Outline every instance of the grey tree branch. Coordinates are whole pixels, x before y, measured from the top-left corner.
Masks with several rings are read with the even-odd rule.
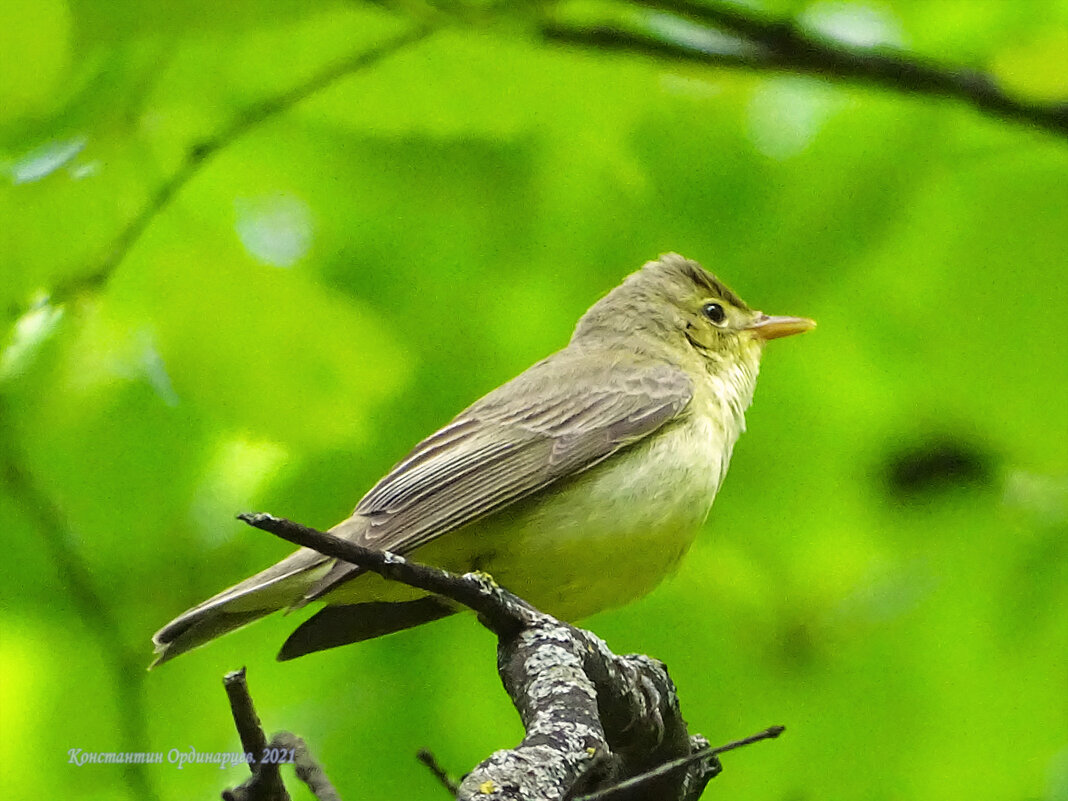
[[[714,751],[704,738],[690,736],[680,710],[677,692],[663,664],[644,655],[617,656],[597,636],[540,612],[481,573],[458,575],[414,563],[394,554],[364,548],[334,536],[272,515],[247,513],[238,518],[287,540],[474,609],[484,624],[498,635],[498,673],[522,720],[527,735],[517,747],[496,752],[464,777],[455,796],[462,801],[529,801],[576,798],[647,799],[691,801],[720,769],[716,754],[781,733],[781,726]]]
[[[705,47],[699,42],[677,40],[649,29],[639,30],[613,25],[578,26],[547,21],[540,28],[545,40],[597,50],[615,50],[660,59],[758,71],[793,72],[820,76],[831,80],[871,85],[907,94],[960,100],[989,115],[1024,123],[1068,139],[1068,100],[1052,104],[1036,103],[1012,97],[1001,89],[990,75],[974,69],[939,63],[912,53],[885,47],[863,48],[811,34],[791,19],[771,17],[720,2],[689,0],[633,0],[627,6],[671,15],[719,37],[725,35],[734,39],[734,46],[717,46],[711,37]]]

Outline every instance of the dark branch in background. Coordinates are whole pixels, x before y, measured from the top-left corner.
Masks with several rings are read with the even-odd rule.
[[[807,32],[791,18],[774,18],[722,3],[687,0],[635,0],[622,8],[662,12],[692,26],[684,38],[671,38],[662,25],[639,30],[613,25],[578,26],[547,21],[541,28],[542,35],[550,41],[600,50],[616,50],[660,59],[758,71],[790,72],[814,75],[834,80],[875,86],[904,93],[960,100],[989,115],[1029,125],[1068,138],[1068,101],[1056,104],[1033,103],[1007,95],[987,73],[941,63],[890,47],[860,47]]]
[[[0,472],[13,497],[32,516],[80,616],[96,640],[113,677],[123,751],[142,751],[148,739],[143,693],[143,672],[140,653],[135,653],[122,641],[116,616],[95,583],[91,571],[77,548],[62,512],[34,482],[16,452],[15,442],[0,441]],[[372,66],[400,50],[429,36],[433,29],[418,24],[407,31],[369,50],[363,50],[327,67],[299,85],[238,114],[226,127],[190,149],[180,167],[160,185],[115,239],[108,252],[93,271],[53,287],[51,295],[58,303],[103,286],[152,222],[213,156],[253,129],[287,111],[305,99],[345,77]],[[128,763],[123,766],[132,797],[153,800],[159,797],[144,764]],[[3,429],[10,438],[13,430],[6,422]]]
[[[338,795],[319,764],[310,754],[303,740],[287,732],[279,732],[269,742],[262,728],[247,686],[245,668],[226,674],[223,680],[244,753],[252,755],[254,761],[249,762],[251,777],[238,787],[223,791],[223,801],[290,801],[290,797],[281,778],[280,769],[283,759],[263,759],[268,754],[291,754],[296,774],[306,785],[318,801],[339,801]]]
[[[498,672],[523,722],[526,735],[517,747],[495,753],[464,777],[455,794],[462,801],[529,800],[585,797],[587,801],[655,798],[665,800],[694,801],[721,768],[717,754],[779,735],[781,726],[714,750],[703,737],[690,736],[682,716],[675,688],[663,664],[644,655],[615,655],[597,636],[543,614],[481,573],[458,575],[420,565],[393,554],[372,550],[284,519],[265,514],[239,515],[243,521],[295,543],[472,608],[498,637]],[[448,779],[432,759],[422,758],[448,788]]]
[[[140,653],[132,651],[122,640],[118,621],[75,543],[63,513],[33,481],[13,441],[0,441],[0,476],[22,508],[32,516],[80,616],[93,635],[113,678],[123,751],[142,751],[148,739],[143,693],[143,676]],[[345,77],[372,66],[400,50],[429,36],[433,29],[418,24],[407,31],[369,50],[363,50],[327,67],[299,85],[238,114],[226,127],[190,149],[180,167],[158,188],[115,239],[107,254],[93,271],[53,287],[51,297],[59,302],[103,286],[152,222],[213,156],[253,129],[287,111],[305,99]],[[128,763],[123,766],[132,797],[139,799],[155,799],[159,797],[144,764]],[[13,437],[13,428],[0,418],[6,438]]]
[[[792,19],[771,17],[722,3],[690,0],[635,0],[617,7],[624,11],[640,10],[667,15],[692,26],[684,38],[674,38],[650,17],[642,29],[609,24],[577,25],[544,19],[538,29],[545,40],[600,51],[619,51],[664,60],[755,71],[789,72],[814,75],[832,80],[876,86],[903,93],[964,101],[985,114],[1026,124],[1068,138],[1068,101],[1053,104],[1031,102],[1010,96],[999,87],[993,77],[981,71],[942,63],[886,46],[864,48],[810,33]],[[357,52],[323,69],[300,85],[240,112],[226,127],[190,148],[177,170],[163,182],[117,236],[99,264],[89,272],[56,285],[50,293],[57,303],[102,287],[156,217],[213,156],[251,130],[276,117],[340,79],[374,65],[398,51],[429,36],[436,28],[425,23],[415,23],[409,30],[373,48]],[[452,11],[459,22],[470,16],[470,9],[461,3]],[[495,3],[474,16],[484,24],[491,21]]]
[[[14,442],[14,429],[10,420],[6,419],[4,406],[0,402],[0,478],[10,495],[35,524],[47,548],[49,557],[80,618],[96,642],[113,684],[118,718],[119,750],[129,752],[143,751],[148,740],[143,690],[144,672],[141,652],[130,648],[122,638],[120,624],[108,598],[98,587],[90,569],[83,557],[64,514],[24,467],[25,461]],[[125,763],[123,769],[129,793],[133,799],[159,799],[159,794],[145,764]]]
[[[56,285],[50,293],[55,302],[62,302],[83,293],[96,290],[104,286],[156,217],[167,207],[177,194],[214,156],[250,131],[290,110],[299,103],[343,78],[375,65],[408,46],[426,39],[435,29],[418,23],[408,30],[374,47],[356,52],[318,72],[304,82],[291,89],[242,111],[222,129],[189,148],[183,161],[174,173],[162,183],[117,236],[100,262],[92,271]]]

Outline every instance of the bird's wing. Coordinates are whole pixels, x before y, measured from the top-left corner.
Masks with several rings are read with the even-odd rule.
[[[419,444],[363,497],[350,520],[334,528],[362,545],[405,554],[428,542],[540,490],[559,479],[587,469],[660,428],[683,412],[692,397],[692,384],[683,371],[663,363],[628,364],[624,367],[563,351],[538,364],[467,409],[445,427]],[[358,572],[353,566],[340,562],[304,596],[307,601],[318,598]]]

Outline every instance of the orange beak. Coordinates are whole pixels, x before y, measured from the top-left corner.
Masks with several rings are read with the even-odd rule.
[[[758,337],[765,341],[807,332],[816,326],[816,322],[808,318],[788,316],[771,316],[761,313],[758,317],[748,328]]]

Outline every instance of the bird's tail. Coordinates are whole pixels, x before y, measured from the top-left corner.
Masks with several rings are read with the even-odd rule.
[[[153,637],[156,655],[150,669],[216,638],[280,609],[287,608],[301,599],[306,591],[325,574],[333,560],[309,549],[302,548],[271,567],[212,597],[182,614],[160,629]]]

